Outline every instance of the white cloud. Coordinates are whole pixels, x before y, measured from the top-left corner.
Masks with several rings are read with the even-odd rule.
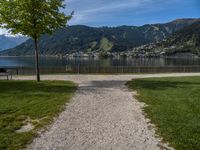
[[[5,29],[0,29],[0,35],[3,34],[8,34],[7,30]]]
[[[79,5],[79,9],[75,10],[75,14],[71,21],[70,20],[70,24],[80,24],[89,22],[93,19],[94,19],[101,14],[102,14],[101,16],[106,18],[107,17],[111,16],[110,12],[113,13],[120,11],[123,11],[127,9],[136,9],[145,5],[148,5],[152,0],[114,0],[110,1],[106,0],[98,1],[99,2],[95,1],[87,0],[89,1],[85,2],[91,5],[84,5],[84,1],[82,4],[83,4],[80,8],[80,4],[81,2],[77,0],[71,0],[68,6],[70,7],[70,6],[74,7],[78,5]],[[77,1],[77,5],[76,3]],[[102,3],[99,3],[100,2]]]

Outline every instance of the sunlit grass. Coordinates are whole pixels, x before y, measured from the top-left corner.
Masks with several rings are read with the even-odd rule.
[[[27,144],[31,142],[33,138],[37,135],[37,131],[42,127],[43,127],[52,121],[53,118],[62,110],[73,94],[76,89],[76,85],[71,82],[63,81],[44,81],[37,83],[34,81],[0,81],[0,149],[15,149],[17,150],[23,148]],[[22,133],[17,133],[16,131],[28,123],[32,123],[35,128],[30,131]]]
[[[179,77],[175,78],[162,78],[140,79],[134,80],[128,83],[128,86],[133,90],[138,92],[137,99],[147,104],[144,110],[148,118],[150,118],[152,122],[156,125],[157,129],[157,133],[163,137],[165,141],[169,141],[172,146],[178,150],[200,150],[200,77]]]

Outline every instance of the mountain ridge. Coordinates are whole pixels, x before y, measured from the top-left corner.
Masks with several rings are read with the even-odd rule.
[[[166,54],[168,55],[180,52],[190,52],[199,56],[200,56],[200,21],[194,23],[193,24],[182,29],[174,33],[166,39],[164,41],[157,43],[154,47],[154,49],[165,49]]]
[[[89,27],[84,25],[80,25],[70,26],[66,28],[56,31],[52,36],[46,35],[42,36],[42,37],[39,41],[39,47],[41,55],[61,55],[63,56],[70,53],[79,52],[118,52],[131,50],[136,47],[154,42],[161,41],[176,31],[177,31],[196,22],[200,21],[200,19],[178,19],[176,20],[162,24],[148,24],[141,26],[129,26],[107,27]],[[27,40],[26,42],[14,48],[6,50],[0,53],[2,55],[18,56],[27,55],[34,55],[34,45],[32,40]]]
[[[0,51],[2,51],[9,48],[12,48],[26,41],[28,38],[23,36],[11,36],[3,34],[1,34],[0,37]]]

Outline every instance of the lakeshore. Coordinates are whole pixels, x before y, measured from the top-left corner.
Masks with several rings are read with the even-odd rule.
[[[46,75],[42,76],[42,80],[68,80],[77,83],[79,86],[78,90],[73,98],[71,102],[50,127],[47,131],[34,140],[32,144],[28,146],[28,149],[36,149],[40,148],[45,149],[78,149],[135,149],[140,150],[145,149],[152,150],[169,149],[173,149],[165,139],[161,136],[157,136],[156,128],[152,123],[151,125],[149,118],[146,118],[142,111],[146,104],[137,101],[136,97],[138,96],[137,92],[133,92],[127,89],[125,85],[127,81],[145,78],[168,77],[178,77],[181,82],[181,77],[186,76],[189,78],[194,78],[191,76],[200,76],[200,73],[175,73],[173,74],[157,74],[135,75],[66,75]],[[14,78],[17,80],[33,80],[35,76],[19,76]]]

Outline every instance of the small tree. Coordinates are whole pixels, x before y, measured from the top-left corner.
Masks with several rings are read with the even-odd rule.
[[[63,4],[64,0],[0,0],[0,27],[8,29],[12,34],[20,34],[31,37],[33,39],[35,46],[35,64],[37,79],[37,81],[40,81],[39,65],[38,56],[38,39],[44,34],[51,34],[57,29],[65,27],[67,23],[67,21],[71,19],[72,15],[67,16],[62,12],[60,10],[65,8],[65,5]]]

